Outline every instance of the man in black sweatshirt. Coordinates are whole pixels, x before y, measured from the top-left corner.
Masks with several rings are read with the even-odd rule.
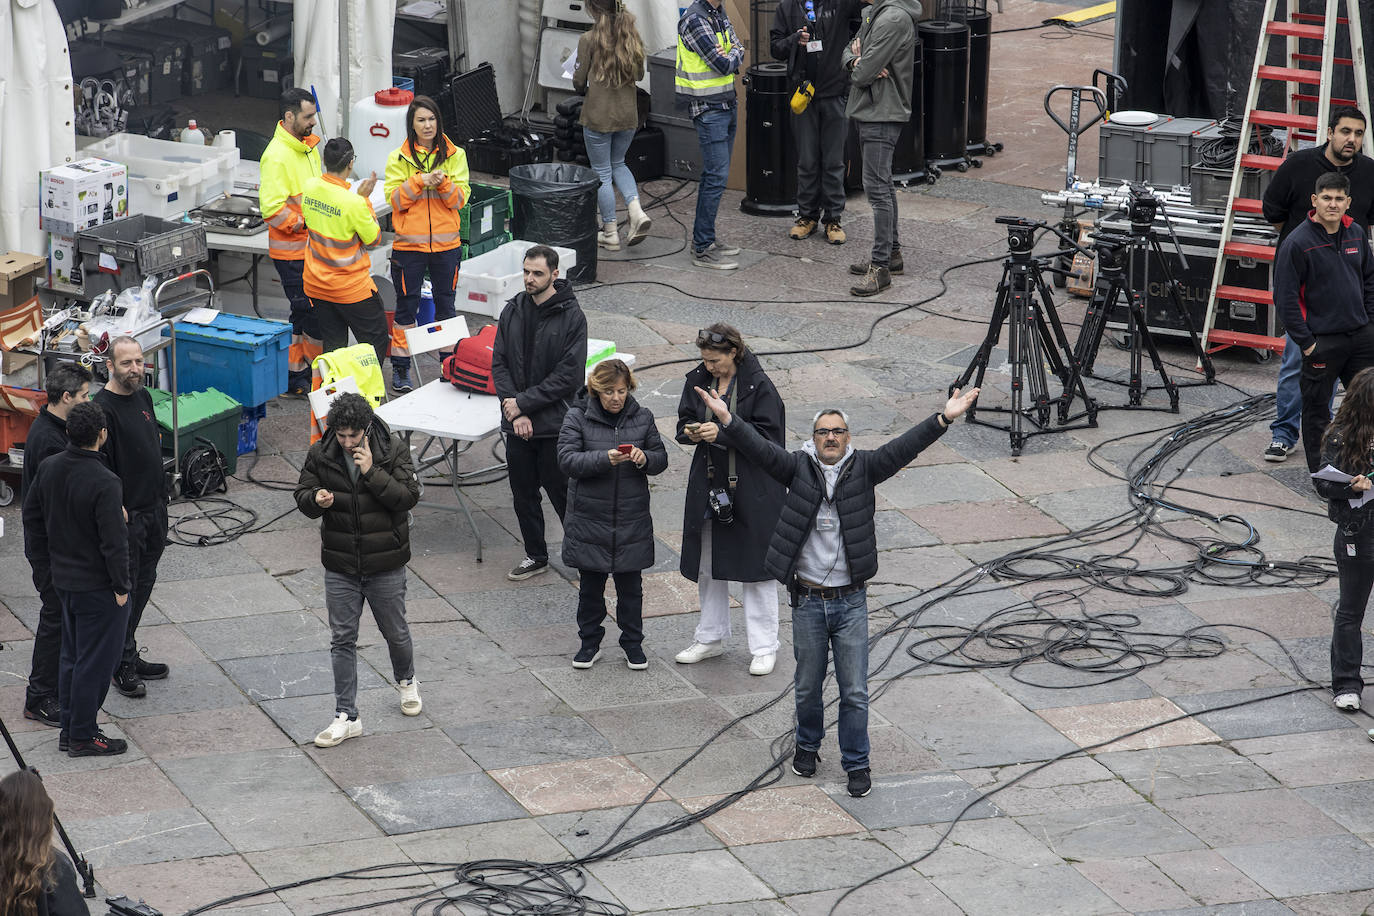
[[[47,569],[34,564],[32,568],[33,581],[40,598],[40,608],[25,702],[24,717],[52,727],[60,726],[58,683],[62,628],[62,607]],[[78,363],[63,363],[47,374],[45,380],[47,402],[29,429],[25,442],[21,494],[27,494],[41,464],[48,458],[67,449],[67,418],[74,406],[88,402],[91,373]]]
[[[823,223],[827,241],[840,245],[847,239],[840,223],[845,207],[844,154],[849,125],[845,113],[850,80],[843,60],[844,49],[858,28],[863,0],[783,0],[777,6],[770,32],[770,49],[774,59],[787,62],[790,88],[810,87],[812,95],[804,112],[792,115],[793,136],[797,151],[797,194],[798,216],[788,235],[797,241],[808,237]]]
[[[107,467],[100,450],[107,438],[104,412],[92,403],[74,405],[67,419],[68,447],[44,461],[24,498],[23,513],[26,558],[55,584],[63,613],[59,695],[61,714],[59,745],[71,757],[117,755],[127,751],[126,741],[104,736],[97,727],[97,716],[120,660],[127,624],[130,591],[128,533],[123,514],[123,493],[119,478]]]
[[[123,484],[124,504],[128,517],[130,568],[133,591],[122,661],[114,675],[115,686],[123,696],[137,698],[146,695],[145,681],[167,678],[169,671],[167,664],[143,660],[139,654],[135,633],[155,585],[158,563],[165,547],[168,524],[168,498],[158,431],[151,398],[144,386],[144,359],[141,345],[133,337],[121,336],[111,341],[109,352],[109,381],[93,400],[105,410],[109,434],[103,450],[111,467]]]
[[[1289,234],[1278,250],[1274,266],[1274,299],[1288,333],[1304,354],[1300,382],[1302,401],[1302,439],[1310,472],[1319,470],[1322,438],[1330,421],[1329,405],[1338,378],[1347,385],[1358,371],[1374,365],[1374,260],[1364,230],[1346,213],[1350,203],[1348,178],[1337,172],[1325,172],[1316,181],[1309,218]]]
[[[1360,152],[1366,130],[1366,116],[1356,107],[1337,107],[1331,113],[1325,144],[1291,153],[1280,165],[1264,193],[1262,204],[1264,218],[1279,232],[1278,245],[1296,228],[1305,221],[1311,209],[1310,196],[1316,181],[1323,173],[1338,172],[1350,179],[1350,206],[1347,214],[1367,233],[1374,218],[1374,160]],[[1271,424],[1271,443],[1264,453],[1265,461],[1282,462],[1298,441],[1301,411],[1300,377],[1302,361],[1301,350],[1290,336],[1282,358],[1276,392],[1277,416]]]

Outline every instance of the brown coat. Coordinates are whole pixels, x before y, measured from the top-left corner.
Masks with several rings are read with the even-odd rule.
[[[634,81],[615,88],[589,78],[594,52],[589,33],[584,33],[578,41],[577,62],[573,77],[574,89],[585,96],[579,119],[583,127],[602,133],[609,133],[637,129],[639,122],[637,99],[637,88]],[[644,64],[641,60],[636,81],[644,77]]]

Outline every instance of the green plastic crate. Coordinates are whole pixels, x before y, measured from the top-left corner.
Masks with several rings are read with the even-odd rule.
[[[461,260],[466,261],[470,258],[489,252],[514,239],[510,232],[504,232],[484,240],[469,244],[462,244],[460,254]]]
[[[235,474],[238,455],[239,426],[243,416],[242,406],[234,399],[214,388],[205,391],[182,394],[178,397],[179,450],[175,457],[179,464],[181,458],[195,443],[198,436],[213,443],[225,457],[228,474]],[[172,456],[173,446],[171,394],[158,389],[149,389],[160,431],[160,439],[164,456]]]
[[[471,244],[485,241],[495,236],[503,235],[506,231],[506,222],[513,209],[511,192],[505,187],[472,182],[470,197],[460,212],[460,236],[463,243]]]

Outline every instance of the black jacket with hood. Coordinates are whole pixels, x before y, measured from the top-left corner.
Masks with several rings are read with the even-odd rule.
[[[844,97],[849,92],[849,75],[845,68],[844,51],[859,25],[864,0],[812,0],[816,21],[809,24],[805,10],[805,0],[781,0],[776,9],[769,35],[771,53],[774,59],[788,63],[790,84],[796,86],[809,79],[814,85],[816,98]],[[822,47],[819,52],[811,52],[799,45],[798,34],[805,25],[813,41],[820,40]]]
[[[325,569],[345,575],[356,576],[388,572],[402,567],[411,559],[408,514],[419,500],[419,487],[407,443],[393,434],[382,419],[374,417],[366,434],[374,462],[367,473],[352,477],[345,463],[353,460],[340,446],[331,427],[309,450],[295,492],[296,505],[306,517],[321,519],[321,560]],[[332,506],[326,510],[315,502],[316,493],[323,488],[335,494]]]
[[[540,306],[523,290],[510,300],[502,310],[493,347],[492,375],[497,396],[502,399],[515,397],[522,414],[530,418],[535,439],[558,437],[564,417],[576,394],[584,385],[587,356],[587,323],[568,279],[554,280],[554,294]],[[513,424],[502,413],[503,432],[513,433]]]

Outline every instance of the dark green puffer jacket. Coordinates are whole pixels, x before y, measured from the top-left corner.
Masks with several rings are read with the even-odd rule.
[[[308,518],[321,518],[321,562],[327,570],[351,576],[376,574],[398,569],[410,560],[408,512],[419,500],[419,488],[408,446],[400,437],[393,435],[384,420],[374,417],[367,434],[374,464],[369,471],[354,480],[343,462],[352,458],[344,454],[331,428],[309,450],[295,492],[297,506]],[[328,510],[315,503],[315,493],[323,488],[335,493],[334,503]]]

